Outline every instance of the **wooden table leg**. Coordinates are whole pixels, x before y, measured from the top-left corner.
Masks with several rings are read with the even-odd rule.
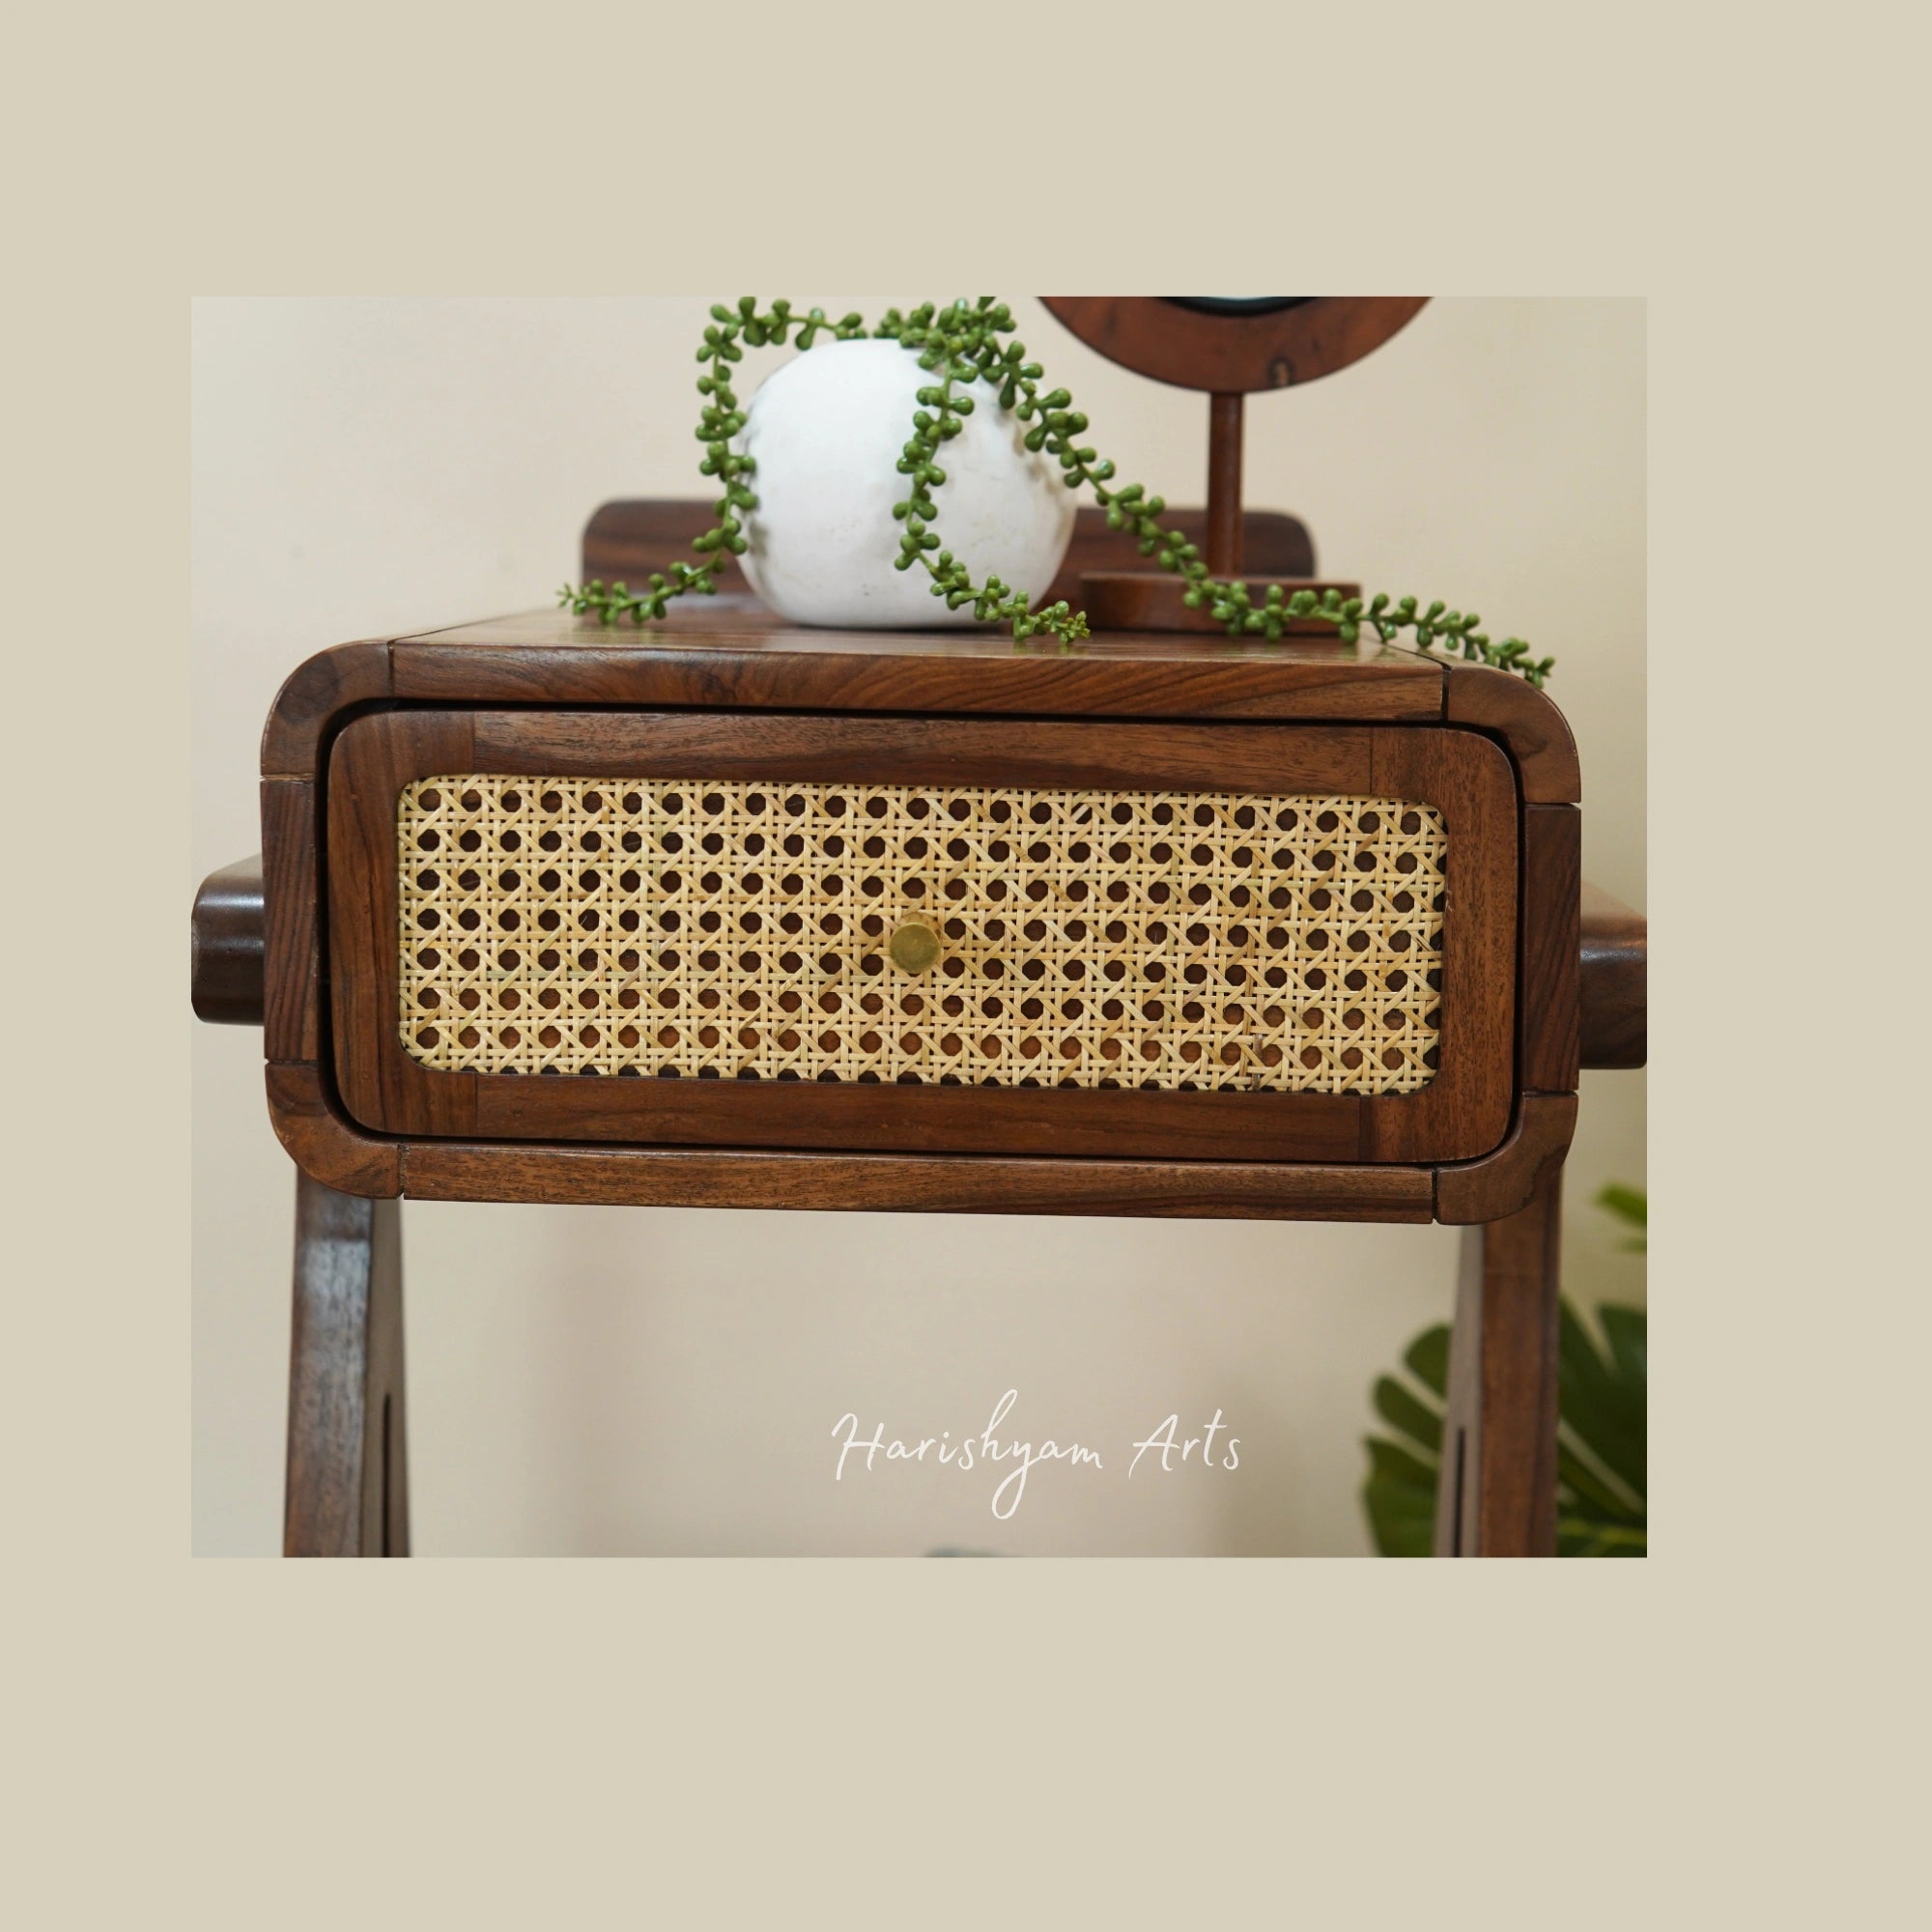
[[[1436,1556],[1554,1556],[1555,1548],[1560,1200],[1562,1168],[1548,1168],[1528,1207],[1502,1220],[1465,1229],[1451,1350],[1435,1550]]]
[[[337,1191],[298,1172],[293,1329],[284,1548],[287,1556],[407,1556],[409,1541],[399,1201],[369,1200]]]

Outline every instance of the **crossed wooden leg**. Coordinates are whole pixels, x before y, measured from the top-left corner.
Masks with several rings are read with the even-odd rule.
[[[400,1201],[363,1199],[331,1189],[298,1171],[293,1334],[284,1546],[287,1556],[407,1556],[410,1551],[404,1383]]]
[[[284,1550],[288,1556],[406,1556],[410,1549],[399,1201],[368,1200],[337,1192],[298,1172],[292,1362]],[[1552,1167],[1524,1209],[1500,1221],[1465,1230],[1452,1345],[1435,1553],[1438,1556],[1546,1556],[1554,1555],[1561,1168]]]
[[[1555,1554],[1559,1260],[1561,1167],[1550,1165],[1527,1207],[1503,1220],[1465,1229],[1451,1350],[1435,1550],[1436,1556],[1551,1556]]]
[[[410,1553],[399,1201],[370,1201],[338,1192],[298,1172],[284,1554],[291,1556],[404,1556]],[[1561,1168],[1550,1168],[1527,1207],[1501,1221],[1465,1230],[1452,1345],[1435,1552],[1438,1556],[1546,1556],[1554,1555]]]

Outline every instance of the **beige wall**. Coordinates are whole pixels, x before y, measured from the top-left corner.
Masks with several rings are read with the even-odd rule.
[[[1021,1553],[1352,1554],[1367,1550],[1356,1500],[1370,1383],[1419,1327],[1448,1315],[1457,1236],[1450,1231],[411,1205],[406,1215],[413,1506],[420,1553],[914,1553],[946,1544]],[[707,298],[629,299],[213,300],[197,304],[193,340],[195,876],[259,846],[253,783],[260,724],[280,678],[305,655],[341,639],[537,606],[569,574],[588,511],[615,495],[696,495],[693,350]],[[1582,749],[1587,874],[1642,905],[1644,771],[1644,310],[1639,300],[1442,300],[1370,360],[1324,383],[1250,405],[1248,500],[1307,517],[1325,570],[1476,609],[1559,659],[1554,687]],[[279,1545],[292,1172],[265,1122],[257,1033],[195,1028],[194,1549],[267,1554]],[[1205,407],[1104,363],[1020,298],[1025,336],[1092,418],[1094,442],[1172,501],[1200,500]],[[1098,1446],[1104,1469],[1036,1468],[1014,1519],[994,1521],[984,1474],[903,1464],[833,1483],[830,1430],[847,1409],[902,1436],[976,1433],[1007,1387],[1021,1392],[1005,1431]],[[1643,1076],[1585,1075],[1565,1247],[1570,1292],[1583,1300],[1641,1297],[1641,1273],[1587,1201],[1606,1179],[1643,1179]],[[1126,1470],[1126,1447],[1173,1411],[1197,1429],[1218,1407],[1242,1445],[1237,1472]],[[810,297],[834,314],[908,298]]]

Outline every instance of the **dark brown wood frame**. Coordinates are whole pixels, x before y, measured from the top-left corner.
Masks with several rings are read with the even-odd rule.
[[[1310,382],[1345,367],[1379,347],[1415,317],[1429,298],[1311,298],[1290,308],[1248,314],[1217,313],[1187,308],[1167,298],[1041,297],[1042,303],[1068,329],[1100,354],[1134,372],[1173,385],[1224,394],[1261,391]]]
[[[443,1138],[709,1145],[1202,1160],[1423,1162],[1477,1158],[1503,1140],[1511,1111],[1517,843],[1514,788],[1503,753],[1476,732],[1333,726],[1127,724],[684,713],[460,712],[387,713],[353,722],[335,743],[328,773],[335,1073],[349,1117],[375,1132]],[[1397,796],[1436,807],[1450,835],[1440,1067],[1427,1087],[1402,1096],[748,1083],[718,1081],[537,1080],[429,1069],[398,1038],[396,819],[398,792],[420,778],[464,771],[563,776],[1079,785]]]
[[[283,1552],[290,1556],[407,1556],[410,1552],[400,1210],[395,1200],[369,1200],[343,1193],[298,1173],[291,1372]]]
[[[753,611],[699,610],[658,631],[637,635],[548,611],[338,647],[306,662],[284,686],[263,736],[267,935],[265,1017],[271,1121],[293,1155],[314,1178],[358,1195],[830,1208],[1463,1222],[1496,1218],[1523,1206],[1574,1116],[1574,1052],[1565,1049],[1565,982],[1517,979],[1517,1101],[1510,1135],[1487,1156],[1444,1164],[1286,1163],[568,1145],[381,1136],[354,1123],[335,1092],[322,895],[327,761],[336,733],[362,713],[428,705],[737,709],[936,716],[1463,725],[1491,737],[1509,757],[1523,816],[1525,863],[1519,904],[1519,959],[1575,957],[1577,909],[1549,866],[1527,864],[1538,805],[1570,830],[1535,849],[1573,842],[1578,769],[1563,717],[1540,693],[1502,673],[1395,649],[1361,657],[1329,646],[1100,635],[1078,653],[1022,647],[987,635],[798,632]]]

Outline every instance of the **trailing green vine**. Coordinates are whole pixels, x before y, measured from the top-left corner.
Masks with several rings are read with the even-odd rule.
[[[1089,488],[1112,528],[1131,534],[1140,554],[1185,580],[1184,604],[1208,613],[1230,635],[1280,639],[1291,620],[1312,617],[1333,623],[1343,640],[1353,642],[1366,625],[1385,643],[1408,631],[1424,652],[1441,645],[1463,657],[1545,684],[1554,660],[1534,660],[1520,638],[1492,642],[1475,613],[1380,593],[1368,600],[1270,584],[1257,603],[1245,582],[1214,580],[1195,544],[1160,522],[1166,502],[1137,483],[1114,488],[1115,466],[1079,440],[1090,425],[1064,387],[1041,392],[1042,365],[1029,360],[1007,305],[985,298],[887,312],[871,334],[900,342],[936,380],[917,390],[918,407],[896,469],[908,478],[907,494],[892,512],[901,527],[896,569],[923,568],[951,611],[969,607],[980,621],[1008,623],[1016,640],[1046,633],[1067,647],[1089,635],[1086,616],[1063,601],[1033,612],[1029,593],[991,575],[976,585],[965,563],[941,544],[935,492],[947,481],[941,454],[976,408],[970,389],[977,382],[1026,425],[1025,445],[1057,461],[1067,489]],[[603,622],[662,620],[671,600],[690,593],[713,594],[726,558],[746,553],[743,514],[756,507],[753,460],[730,446],[747,420],[731,377],[746,349],[795,341],[805,351],[822,334],[840,341],[866,337],[863,318],[854,312],[834,323],[815,307],[800,318],[782,298],[763,311],[747,296],[734,308],[715,304],[696,359],[706,367],[696,385],[703,401],[696,436],[705,448],[700,473],[720,479],[716,525],[692,544],[702,561],[652,573],[643,591],[597,581],[561,589],[559,603],[579,614],[596,613]]]

